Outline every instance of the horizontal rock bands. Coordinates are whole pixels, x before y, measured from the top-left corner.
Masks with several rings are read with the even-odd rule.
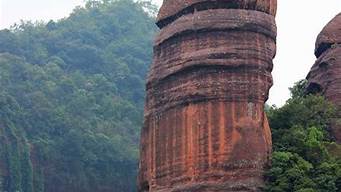
[[[166,71],[159,70],[155,72],[160,72],[160,76],[154,76],[150,77],[146,87],[148,89],[164,82],[171,78],[175,77],[190,70],[194,69],[194,70],[202,68],[218,68],[228,70],[232,72],[239,72],[243,74],[249,70],[254,71],[258,74],[267,73],[271,73],[273,65],[271,61],[263,61],[262,64],[257,64],[256,62],[252,63],[253,62],[244,61],[241,59],[227,60],[223,58],[218,58],[214,59],[195,59],[191,61],[184,63],[180,63],[179,66],[175,66],[173,70],[166,69]],[[257,61],[262,61],[261,59]]]
[[[224,9],[219,9],[215,10],[207,10],[184,16],[180,18],[171,24],[161,30],[155,41],[155,46],[159,45],[164,42],[171,38],[176,38],[182,35],[208,31],[247,31],[252,32],[259,33],[271,38],[276,41],[277,30],[274,17],[270,15],[261,12],[248,10],[242,10],[234,9],[236,10]]]
[[[271,151],[271,133],[264,110],[264,104],[268,97],[268,92],[273,83],[271,73],[273,66],[273,59],[276,53],[276,29],[274,16],[276,7],[276,0],[164,0],[158,16],[158,23],[161,30],[154,43],[154,57],[147,80],[147,87],[143,129],[141,135],[140,174],[139,172],[139,192],[215,192],[258,191],[264,184],[263,177],[264,169],[268,164]]]
[[[250,67],[257,67],[271,72],[273,66],[272,59],[276,53],[276,49],[275,42],[271,39],[258,33],[248,32],[236,32],[238,31],[222,32],[207,32],[197,33],[194,35],[188,35],[163,43],[159,46],[155,47],[154,52],[154,58],[148,78],[147,83],[148,81],[147,87],[152,83],[157,83],[170,76],[186,68],[193,66],[211,66],[215,65],[233,68],[241,67],[245,64],[245,68]]]
[[[163,112],[177,106],[187,105],[193,103],[212,101],[216,100],[223,101],[237,101],[260,102],[264,103],[267,99],[268,91],[272,84],[272,78],[270,72],[257,68],[247,68],[244,66],[231,69],[224,66],[195,66],[182,71],[174,76],[170,76],[165,80],[158,84],[151,86],[147,89],[147,95],[153,95],[147,98],[146,103],[147,115]]]
[[[266,13],[274,16],[276,14],[277,0],[264,0],[260,1],[250,0],[166,0],[160,10],[157,20],[157,24],[160,29],[170,24],[179,18],[185,15],[207,10],[212,9],[212,10],[217,9],[238,9],[253,10]]]

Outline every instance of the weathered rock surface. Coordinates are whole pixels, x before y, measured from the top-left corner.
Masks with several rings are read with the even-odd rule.
[[[141,150],[139,180],[139,191],[175,192],[234,191],[258,191],[263,184],[263,169],[268,165],[268,161],[271,150],[271,134],[267,119],[264,113],[264,103],[268,97],[268,92],[273,83],[271,73],[273,65],[272,61],[276,51],[276,29],[274,16],[277,2],[273,0],[253,1],[240,0],[234,1],[165,0],[157,20],[161,29],[160,33],[156,38],[154,46],[154,59],[147,82],[147,96],[145,108],[145,121],[141,136]],[[183,11],[192,9],[194,5],[193,11]]]
[[[277,8],[277,0],[164,0],[163,5],[160,10],[157,19],[157,25],[161,27],[168,24],[172,22],[183,15],[188,14],[192,14],[196,11],[206,10],[211,9],[237,9],[254,10],[264,12],[275,16]]]
[[[322,31],[318,36],[316,43],[315,53],[316,57],[320,57],[322,53],[331,48],[331,46],[337,44],[341,44],[341,13],[340,13],[326,25]]]
[[[315,53],[317,57],[317,60],[311,69],[307,77],[308,82],[308,86],[307,90],[311,93],[319,93],[325,96],[329,100],[335,104],[338,109],[338,119],[335,119],[331,124],[331,128],[332,134],[337,142],[341,144],[341,124],[340,120],[341,116],[341,53],[341,12],[325,27],[319,35],[317,39]]]

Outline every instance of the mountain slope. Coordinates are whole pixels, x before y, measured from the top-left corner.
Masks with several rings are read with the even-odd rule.
[[[0,158],[0,191],[46,191],[53,192],[64,191],[134,191],[138,152],[138,140],[142,119],[144,95],[144,81],[151,57],[152,37],[156,30],[153,23],[153,19],[148,12],[152,11],[149,3],[136,3],[125,0],[117,1],[89,1],[84,8],[78,7],[69,17],[57,22],[51,21],[47,23],[22,23],[9,30],[0,30],[0,135],[1,139]]]

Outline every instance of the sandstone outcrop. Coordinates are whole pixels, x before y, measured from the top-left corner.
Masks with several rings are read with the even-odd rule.
[[[318,35],[315,46],[315,54],[318,59],[321,55],[321,54],[325,52],[333,46],[331,45],[334,45],[341,44],[341,13],[338,14],[338,15],[327,24],[319,35]]]
[[[315,54],[317,59],[307,77],[308,83],[308,87],[307,89],[309,93],[318,93],[324,95],[326,99],[332,102],[336,105],[338,118],[332,121],[331,126],[331,131],[333,136],[338,143],[341,143],[341,124],[340,120],[341,116],[341,53],[341,12],[328,24],[326,26],[319,35],[316,42]]]
[[[157,24],[162,29],[155,40],[154,49],[154,57],[147,83],[147,95],[145,107],[145,120],[141,135],[139,182],[139,191],[165,192],[242,191],[258,191],[263,184],[263,170],[268,164],[269,156],[271,152],[271,134],[267,119],[264,112],[264,104],[268,97],[269,90],[272,85],[272,78],[271,74],[276,48],[276,27],[275,22],[276,0],[264,0],[260,1],[246,0],[165,0],[159,14]]]

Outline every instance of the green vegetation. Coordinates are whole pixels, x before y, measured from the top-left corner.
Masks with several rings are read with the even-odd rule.
[[[152,55],[152,39],[156,30],[153,16],[156,10],[149,1],[136,3],[131,0],[92,0],[87,2],[84,8],[78,6],[69,17],[57,22],[39,23],[24,22],[8,30],[0,30],[0,187],[0,191],[19,192],[47,192],[62,191],[67,192],[80,191],[84,192],[119,191],[129,192],[135,190],[138,153],[139,131],[142,124],[145,78]],[[272,166],[266,174],[267,183],[264,192],[337,192],[341,190],[341,146],[333,143],[328,133],[328,122],[334,115],[334,107],[320,96],[304,95],[305,82],[301,81],[292,90],[292,96],[282,108],[268,107],[267,111],[273,133],[274,151],[272,158]]]
[[[18,192],[61,191],[80,191],[84,192],[103,191],[135,191],[138,152],[139,132],[142,121],[145,77],[152,57],[152,39],[156,30],[151,13],[155,10],[149,2],[138,3],[128,0],[104,0],[102,1],[88,1],[84,8],[79,7],[67,18],[57,22],[39,23],[26,22],[16,25],[12,29],[0,31],[0,143],[0,191]]]
[[[340,146],[332,142],[329,136],[328,129],[328,123],[334,116],[335,109],[332,104],[324,100],[322,96],[304,95],[305,81],[299,81],[291,90],[292,96],[283,107],[279,108],[273,107],[267,110],[273,134],[273,142],[274,152],[272,158],[272,166],[267,173],[267,181],[266,192],[286,192],[290,191],[301,192],[339,192],[341,189],[341,157],[335,152],[340,150]]]

